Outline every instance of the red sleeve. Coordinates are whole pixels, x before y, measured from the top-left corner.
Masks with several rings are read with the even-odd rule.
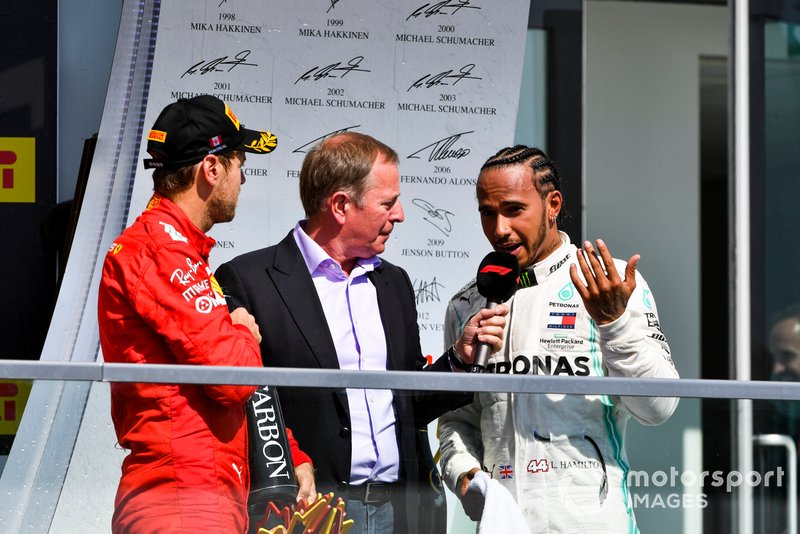
[[[298,466],[304,463],[312,463],[311,458],[304,452],[299,448],[299,444],[294,437],[292,431],[287,427],[286,429],[292,457],[292,462],[294,466]]]
[[[258,367],[262,366],[259,345],[249,330],[233,324],[224,297],[208,266],[191,247],[179,243],[161,249],[152,265],[147,269],[134,292],[134,305],[136,310],[151,327],[163,337],[177,363],[183,364],[242,367],[247,366]],[[204,389],[211,398],[224,405],[243,404],[255,390],[255,386],[205,385]]]

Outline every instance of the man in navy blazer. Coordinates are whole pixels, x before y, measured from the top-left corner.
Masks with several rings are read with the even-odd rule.
[[[306,216],[279,244],[239,256],[217,269],[216,277],[231,305],[245,307],[255,318],[262,335],[261,349],[264,366],[365,370],[420,370],[426,362],[421,352],[414,292],[406,271],[379,258],[395,224],[403,221],[396,151],[373,138],[353,131],[328,137],[308,152],[301,168],[300,192]],[[334,389],[314,388],[281,389],[281,400],[286,424],[315,463],[317,488],[324,493],[333,491],[346,501],[347,517],[356,521],[349,533],[430,532],[435,530],[431,519],[434,492],[429,491],[430,450],[424,430],[435,417],[472,401],[472,393],[394,392],[387,390]],[[476,313],[452,348],[425,371],[462,371],[471,363],[480,341],[499,349],[507,308],[503,305]]]

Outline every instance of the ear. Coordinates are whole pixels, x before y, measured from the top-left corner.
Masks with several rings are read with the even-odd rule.
[[[545,200],[545,203],[547,211],[547,218],[549,219],[554,217],[558,217],[562,207],[563,198],[560,191],[556,190],[549,192]]]
[[[198,180],[202,180],[210,186],[213,187],[218,183],[222,176],[221,169],[222,171],[222,166],[217,156],[213,155],[206,155],[200,164]]]
[[[340,225],[344,224],[347,214],[351,207],[352,203],[348,194],[342,191],[337,191],[328,197],[326,203],[331,214]]]

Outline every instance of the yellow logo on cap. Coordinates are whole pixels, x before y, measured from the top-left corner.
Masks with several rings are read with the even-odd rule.
[[[150,130],[148,137],[148,140],[155,141],[163,143],[166,142],[167,133],[163,131],[155,130]]]
[[[225,104],[225,114],[232,122],[235,126],[238,131],[240,128],[240,124],[238,119],[231,109],[229,108],[227,104]]]
[[[277,145],[277,137],[268,131],[260,131],[260,139],[256,140],[249,144],[245,145],[245,147],[261,153],[268,153],[274,150]]]

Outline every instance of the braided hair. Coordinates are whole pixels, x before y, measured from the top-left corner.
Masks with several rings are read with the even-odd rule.
[[[487,168],[511,165],[528,165],[533,171],[534,185],[543,198],[552,190],[561,191],[560,179],[554,162],[539,148],[522,145],[503,148],[485,162],[481,168],[481,172]]]

